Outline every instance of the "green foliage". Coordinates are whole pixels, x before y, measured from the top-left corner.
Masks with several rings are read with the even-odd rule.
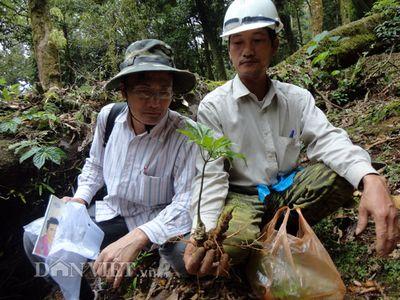
[[[64,49],[67,43],[67,40],[66,40],[62,31],[54,28],[51,32],[50,35],[50,42],[55,45],[58,50]]]
[[[150,258],[153,254],[151,253],[153,252],[141,251],[136,259],[130,264],[130,268],[135,271],[144,266],[146,260]],[[138,285],[138,280],[139,276],[138,274],[134,276],[128,288],[128,293],[132,293],[137,289]]]
[[[16,117],[15,117],[10,120],[7,120],[1,123],[0,124],[0,133],[7,133],[14,134],[17,132],[18,128],[19,125],[22,124],[22,120],[20,118]]]
[[[18,83],[12,84],[8,86],[6,86],[6,81],[4,78],[0,78],[0,86],[3,85],[3,88],[1,89],[0,98],[1,99],[5,101],[10,101],[15,100],[15,99],[20,93],[20,84]]]
[[[400,102],[399,100],[395,100],[388,103],[389,104],[375,106],[366,113],[361,116],[360,117],[357,122],[357,126],[362,126],[364,127],[368,125],[376,125],[380,123],[385,120],[389,119],[392,117],[400,117]]]
[[[400,287],[398,284],[399,283],[400,265],[400,260],[388,260],[382,259],[381,263],[382,267],[382,270],[380,278],[383,281],[391,287],[395,289],[397,289],[397,296],[400,294],[398,294]]]
[[[329,36],[329,32],[325,31],[314,37],[306,51],[307,55],[313,55],[314,51],[321,49],[326,49],[315,56],[311,62],[312,66],[319,66],[324,68],[329,58],[335,54],[335,53],[332,49],[338,45],[342,42],[349,39],[345,37],[343,38],[339,36]]]
[[[130,268],[132,269],[136,269],[142,265],[145,261],[147,259],[153,255],[153,252],[141,251],[136,259],[130,264]]]
[[[66,155],[64,151],[57,147],[44,145],[35,140],[25,140],[20,142],[15,143],[9,146],[9,150],[14,150],[14,153],[20,156],[19,162],[21,163],[28,159],[32,157],[32,161],[35,166],[40,170],[48,160],[59,165],[64,158],[66,158]]]
[[[400,182],[400,164],[395,164],[395,163],[393,164],[388,164],[386,171],[386,175],[388,179],[389,177],[389,182],[393,183]]]
[[[48,191],[50,193],[54,194],[56,193],[53,187],[51,187],[48,183],[39,181],[40,182],[35,183],[35,188],[38,192],[39,196],[42,196],[44,191]]]
[[[205,80],[204,82],[207,86],[208,91],[212,91],[218,87],[222,86],[225,82],[226,81],[219,81]]]
[[[54,7],[50,8],[50,15],[56,18],[57,21],[60,22],[64,21],[64,16],[61,10],[57,7]]]
[[[367,52],[365,52],[363,56],[357,62],[349,76],[344,75],[344,78],[338,78],[338,85],[337,89],[331,92],[331,98],[332,102],[340,105],[344,105],[351,101],[354,95],[358,91],[359,87],[360,76],[364,65],[365,59]],[[331,73],[332,76],[337,76],[342,72],[336,70]]]
[[[327,31],[323,31],[315,36],[309,44],[310,45],[307,49],[306,52],[309,56],[310,55],[318,48],[320,42],[328,36],[329,32]]]
[[[397,3],[397,9],[387,9],[388,19],[374,28],[375,33],[378,38],[378,42],[382,43],[386,45],[393,45],[392,51],[396,51],[400,50],[400,42],[399,44],[400,36],[400,3]]]
[[[370,276],[369,264],[365,262],[374,263],[374,259],[369,259],[365,254],[368,250],[366,245],[356,241],[349,241],[341,243],[338,242],[338,235],[334,233],[336,228],[341,226],[340,219],[338,220],[327,218],[318,223],[313,229],[328,251],[344,281],[346,282],[350,282],[355,279],[360,281],[365,280]]]
[[[215,139],[216,134],[213,130],[204,125],[200,123],[196,123],[186,122],[186,129],[178,129],[177,131],[184,135],[188,137],[189,141],[196,143],[200,148],[201,153],[205,163],[213,161],[219,158],[223,157],[228,159],[231,163],[233,159],[238,158],[245,160],[245,156],[243,154],[232,151],[231,148],[234,144],[228,138],[224,136]],[[205,150],[207,154],[203,151]]]
[[[394,10],[398,9],[400,5],[400,1],[398,0],[377,0],[374,4],[369,14],[379,13],[383,13],[385,14],[390,13]]]
[[[391,117],[396,117],[400,116],[400,101],[393,101],[380,108],[375,108],[372,112],[370,118],[369,118],[372,123],[375,124],[382,122],[382,121],[390,118]]]
[[[324,63],[329,56],[331,55],[331,51],[329,50],[328,50],[317,55],[312,61],[312,65],[318,65],[316,64],[324,65]]]

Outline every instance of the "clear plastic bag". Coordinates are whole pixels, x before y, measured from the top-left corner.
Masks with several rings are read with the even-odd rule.
[[[262,299],[343,299],[346,290],[343,282],[336,268],[329,255],[301,213],[300,209],[296,209],[299,215],[299,230],[296,237],[287,233],[286,228],[290,212],[289,207],[281,207],[277,212],[269,224],[264,228],[262,237],[260,240],[263,246],[261,250],[255,250],[251,255],[247,269],[247,277],[256,295]],[[278,231],[274,229],[278,220],[282,213],[285,213],[284,219]]]

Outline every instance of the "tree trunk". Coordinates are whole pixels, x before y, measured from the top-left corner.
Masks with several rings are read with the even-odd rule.
[[[55,44],[51,40],[52,25],[49,14],[49,9],[47,0],[29,0],[29,10],[31,23],[33,44],[39,79],[41,85],[44,91],[45,91],[54,86],[61,87],[59,63],[59,54]]]
[[[370,11],[373,5],[376,1],[377,0],[352,0],[353,5],[355,9],[355,13],[356,19],[354,20],[362,18],[366,13]]]
[[[339,0],[323,0],[323,30],[325,30],[329,31],[341,25],[340,18]]]
[[[296,39],[293,33],[291,23],[291,18],[289,12],[288,14],[286,9],[285,11],[285,7],[288,3],[287,4],[285,0],[278,0],[280,1],[275,1],[276,6],[279,13],[279,16],[284,26],[284,34],[288,44],[290,52],[289,54],[293,53],[298,49]]]
[[[211,54],[209,48],[209,44],[207,38],[204,38],[203,47],[205,60],[206,64],[207,74],[208,79],[212,80],[216,80],[215,79],[212,69],[212,65]]]
[[[342,25],[348,24],[356,19],[356,14],[355,7],[352,0],[339,0],[340,11],[341,21]]]
[[[296,8],[296,17],[298,30],[299,36],[299,41],[301,46],[305,45],[304,44],[303,39],[303,34],[302,32],[300,19],[299,12],[299,8]]]
[[[63,82],[67,82],[68,84],[72,84],[73,82],[74,75],[73,62],[71,56],[70,49],[70,45],[69,34],[67,24],[64,20],[62,24],[62,29],[64,36],[66,40],[65,53],[65,73],[66,73],[63,79]],[[66,17],[64,14],[64,18]]]
[[[211,15],[208,10],[206,3],[201,0],[196,0],[196,5],[204,36],[207,39],[210,46],[215,66],[217,80],[227,80],[226,70],[225,69],[224,62],[221,49],[221,43],[219,40],[219,34],[217,31],[218,25],[217,27],[209,17]]]
[[[323,0],[310,0],[310,8],[311,20],[312,32],[313,36],[314,36],[322,32],[323,26]]]

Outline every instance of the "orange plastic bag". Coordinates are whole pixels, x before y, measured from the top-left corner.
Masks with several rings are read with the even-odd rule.
[[[247,269],[247,276],[250,283],[257,296],[263,299],[343,299],[346,290],[343,282],[336,268],[329,255],[301,213],[300,209],[296,209],[299,215],[299,230],[296,237],[287,233],[286,228],[290,212],[289,207],[282,207],[264,229],[261,240],[263,248],[252,252]],[[275,228],[277,221],[281,214],[286,212],[284,219],[278,231]]]

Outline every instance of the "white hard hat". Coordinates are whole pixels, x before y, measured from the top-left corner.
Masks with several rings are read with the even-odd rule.
[[[227,9],[224,20],[222,38],[236,33],[259,28],[268,27],[272,29],[277,33],[283,28],[283,25],[279,18],[275,5],[271,0],[235,0]]]

